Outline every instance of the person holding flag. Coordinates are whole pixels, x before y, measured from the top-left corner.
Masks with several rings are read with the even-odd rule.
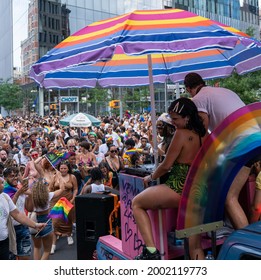
[[[71,167],[69,161],[62,161],[57,167],[58,170],[52,182],[49,187],[49,191],[56,191],[63,187],[63,192],[55,199],[50,203],[52,207],[61,197],[65,197],[69,202],[69,203],[73,205],[76,196],[78,192],[78,187],[76,177],[72,173]],[[57,236],[67,236],[68,245],[73,245],[74,241],[72,237],[72,233],[73,223],[75,219],[74,215],[75,215],[74,211],[71,211],[69,217],[67,221],[58,217],[53,219],[54,232],[53,239],[53,243],[51,253],[52,255],[55,251],[56,247]]]
[[[48,260],[51,251],[52,243],[52,234],[53,230],[52,221],[49,216],[50,204],[51,202],[61,195],[64,189],[64,185],[62,185],[60,189],[53,192],[49,192],[48,187],[48,182],[43,178],[39,178],[33,183],[31,191],[32,193],[32,197],[34,208],[34,212],[36,213],[36,217],[37,223],[45,223],[46,225],[41,231],[37,232],[31,234],[34,245],[34,257],[33,255],[34,260]]]

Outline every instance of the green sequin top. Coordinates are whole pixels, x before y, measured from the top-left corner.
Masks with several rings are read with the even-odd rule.
[[[170,171],[170,174],[167,181],[164,183],[167,185],[173,190],[179,194],[181,194],[185,183],[186,177],[188,173],[190,166],[190,165],[182,163],[179,163],[175,162]]]

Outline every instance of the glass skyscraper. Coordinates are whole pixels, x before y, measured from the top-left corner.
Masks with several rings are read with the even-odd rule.
[[[246,32],[248,28],[253,28],[254,34],[256,38],[260,39],[259,14],[258,0],[242,0],[244,1],[236,0],[172,0],[173,7],[178,8],[184,9],[220,22],[227,25],[234,27],[244,32]]]
[[[70,20],[70,28],[72,33],[89,24],[93,22],[108,18],[129,12],[138,9],[142,10],[147,9],[160,9],[164,8],[162,1],[156,0],[95,0],[61,0],[61,3],[66,5],[67,8],[71,11],[69,16]]]

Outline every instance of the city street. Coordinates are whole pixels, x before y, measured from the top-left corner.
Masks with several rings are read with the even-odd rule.
[[[73,235],[74,243],[73,245],[68,245],[67,241],[67,237],[62,237],[57,240],[56,246],[56,250],[54,254],[52,255],[50,255],[50,260],[77,260],[77,251],[76,238],[76,234]]]
[[[50,255],[50,260],[77,260],[77,254],[76,235],[74,231],[73,234],[74,244],[72,245],[68,245],[66,237],[62,237],[57,240],[56,246],[56,250],[54,254]],[[31,259],[33,259],[33,252],[32,255]]]

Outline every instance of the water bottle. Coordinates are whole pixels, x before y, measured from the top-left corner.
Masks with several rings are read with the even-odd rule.
[[[208,251],[206,256],[205,259],[208,260],[214,260],[214,256],[212,255],[212,251]]]

